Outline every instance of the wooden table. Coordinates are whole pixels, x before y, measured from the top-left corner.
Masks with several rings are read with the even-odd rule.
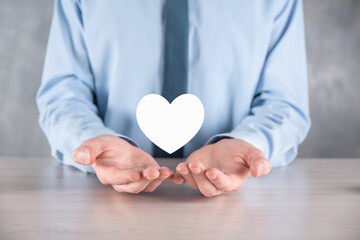
[[[250,178],[241,191],[235,192],[212,198],[203,197],[199,192],[188,188],[185,184],[176,185],[171,182],[164,184],[155,192],[134,195],[115,192],[111,187],[101,185],[94,175],[83,173],[73,168],[61,165],[54,159],[9,158],[1,157],[0,162],[0,239],[37,239],[148,239],[284,239],[360,239],[360,159],[297,159],[287,167],[275,169],[268,176],[258,179]],[[179,160],[166,159],[158,162],[174,169]]]

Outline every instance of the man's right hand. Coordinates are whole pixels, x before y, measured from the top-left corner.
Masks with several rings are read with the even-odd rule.
[[[91,165],[95,171],[98,178],[103,185],[112,185],[115,190],[119,192],[125,192],[137,194],[142,191],[152,192],[164,181],[170,179],[173,175],[172,171],[166,167],[160,167],[153,157],[139,148],[132,145],[122,138],[110,135],[104,135],[87,140],[80,145],[81,146],[74,150],[72,154],[72,157],[75,162],[82,165]]]

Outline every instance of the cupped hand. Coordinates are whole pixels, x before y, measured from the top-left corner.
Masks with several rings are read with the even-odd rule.
[[[236,139],[222,139],[216,143],[205,146],[194,152],[187,158],[185,162],[181,163],[177,166],[175,175],[173,180],[177,185],[186,182],[192,189],[198,189],[207,197],[219,195],[225,192],[239,190],[243,185],[250,174],[255,177],[266,175],[271,171],[271,165],[264,155],[262,151],[250,144],[242,140]]]
[[[153,157],[139,148],[132,145],[122,138],[110,135],[104,135],[87,140],[82,143],[81,146],[74,150],[72,154],[73,160],[78,163],[84,165],[91,165],[95,171],[98,178],[103,185],[111,185],[117,192],[126,192],[136,194],[142,191],[151,192],[155,190],[162,182],[171,178],[173,174],[169,168],[165,167],[160,167]]]

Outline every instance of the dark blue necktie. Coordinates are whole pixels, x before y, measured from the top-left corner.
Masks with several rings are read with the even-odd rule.
[[[165,8],[165,28],[164,61],[164,70],[163,81],[162,96],[167,99],[170,103],[178,96],[187,92],[188,68],[188,0],[167,0]],[[170,157],[183,158],[183,147],[171,154],[169,154],[154,145],[154,157]]]

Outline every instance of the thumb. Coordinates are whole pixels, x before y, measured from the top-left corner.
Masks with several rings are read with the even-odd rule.
[[[249,149],[247,156],[247,162],[250,167],[250,171],[252,175],[252,176],[257,177],[263,176],[268,174],[271,170],[272,167],[271,164],[266,158],[263,152],[260,150],[254,147],[254,148]]]
[[[102,144],[99,138],[97,137],[86,141],[82,143],[80,147],[76,148],[72,153],[72,157],[75,162],[82,165],[92,165],[95,161],[98,155],[99,156],[103,151]]]

